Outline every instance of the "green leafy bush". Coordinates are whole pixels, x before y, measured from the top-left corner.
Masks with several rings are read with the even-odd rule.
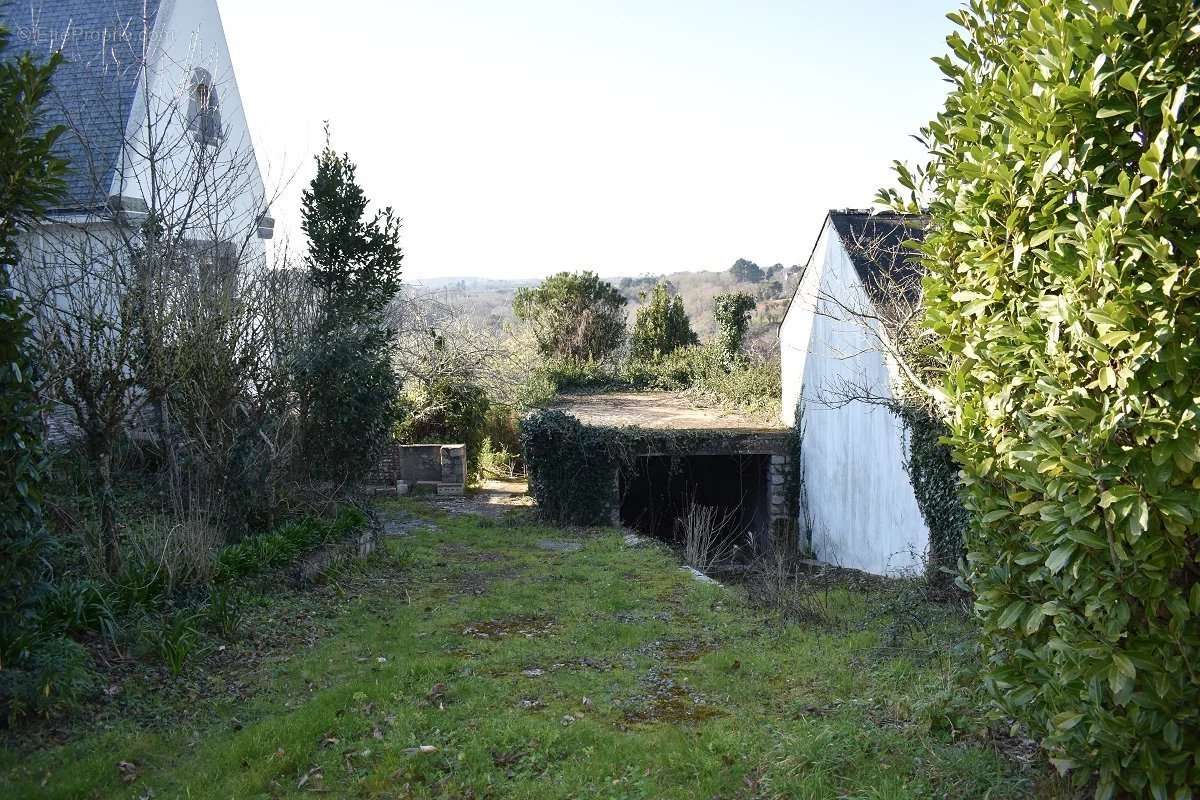
[[[356,177],[356,167],[347,154],[338,154],[332,149],[327,129],[325,146],[316,159],[318,171],[302,197],[302,227],[308,238],[307,277],[316,294],[316,323],[311,342],[296,363],[303,465],[309,476],[351,486],[368,473],[395,423],[400,384],[391,364],[393,332],[388,326],[383,312],[400,290],[402,253],[399,243],[400,221],[389,207],[368,215],[368,200]]]
[[[1025,0],[979,0],[950,16],[959,29],[947,39],[954,54],[936,60],[952,84],[945,108],[923,133],[932,161],[915,174],[900,166],[899,177],[911,198],[889,197],[908,209],[927,203],[932,223],[923,245],[929,325],[939,339],[953,456],[962,464],[966,506],[974,516],[968,535],[968,574],[982,628],[989,686],[1005,709],[1031,726],[1060,766],[1073,767],[1080,782],[1098,774],[1098,794],[1188,798],[1200,783],[1200,567],[1197,563],[1200,364],[1200,181],[1200,9],[1193,0],[1071,0],[1050,4]]]
[[[646,303],[637,310],[631,338],[631,360],[638,360],[665,356],[682,347],[698,343],[698,338],[692,329],[689,319],[684,308],[683,299],[680,295],[671,295],[666,282],[658,282],[648,298],[643,294]]]
[[[544,516],[558,524],[591,525],[606,522],[614,512],[615,487],[620,461],[616,448],[618,444],[615,432],[609,429],[582,425],[577,419],[560,411],[548,410],[531,412],[521,422],[522,443],[529,475],[530,490]]]
[[[100,681],[93,668],[91,657],[83,647],[72,640],[60,637],[33,639],[21,661],[0,671],[0,717],[12,722],[22,717],[38,714],[47,715],[73,707],[97,690]]]
[[[622,346],[626,337],[625,299],[617,289],[590,271],[575,273],[563,272],[548,277],[537,287],[520,289],[515,294],[513,308],[516,318],[530,327],[541,354],[546,357],[576,362],[595,362],[607,360]]]
[[[397,427],[397,439],[403,443],[463,443],[467,446],[468,472],[474,474],[478,468],[480,452],[489,418],[491,402],[484,388],[464,378],[443,377],[416,389],[406,398],[406,408]]]
[[[31,643],[39,597],[46,588],[45,577],[47,536],[43,523],[41,485],[47,474],[42,437],[43,428],[30,341],[29,313],[11,287],[9,269],[18,259],[17,238],[21,230],[50,206],[61,192],[66,163],[52,155],[55,141],[66,130],[60,125],[46,131],[43,126],[43,102],[50,92],[53,73],[63,58],[55,53],[45,64],[38,64],[27,54],[14,58],[6,54],[10,32],[0,25],[0,160],[5,178],[0,182],[0,510],[0,671],[12,667],[23,658]]]

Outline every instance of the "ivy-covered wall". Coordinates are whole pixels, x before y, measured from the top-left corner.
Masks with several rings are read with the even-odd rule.
[[[761,455],[770,457],[764,493],[768,526],[773,527],[787,512],[787,473],[790,463],[789,435],[785,431],[753,433],[729,430],[664,430],[586,425],[560,410],[537,410],[523,417],[520,428],[523,451],[529,473],[530,490],[547,519],[558,524],[603,525],[618,521],[620,500],[619,481],[622,470],[631,470],[637,458],[650,455],[690,456],[705,455]]]
[[[907,434],[908,446],[904,466],[910,478],[919,508],[929,530],[928,577],[936,583],[950,583],[961,559],[965,556],[964,537],[970,518],[958,494],[959,465],[955,462],[948,446],[941,442],[948,432],[945,424],[921,407],[897,403],[893,409],[903,423]]]
[[[583,425],[576,418],[557,410],[533,411],[522,419],[520,428],[521,440],[528,471],[530,490],[542,512],[551,521],[558,524],[591,525],[608,524],[619,509],[617,482],[625,437],[619,429]]]

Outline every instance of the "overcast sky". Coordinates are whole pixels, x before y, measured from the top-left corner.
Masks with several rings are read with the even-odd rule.
[[[766,264],[803,262],[827,208],[868,206],[877,188],[891,184],[890,161],[920,153],[909,136],[937,112],[946,88],[929,57],[943,52],[953,0],[781,2],[517,0],[218,0],[260,161],[273,181],[296,174],[274,211],[281,227],[299,238],[299,192],[312,175],[311,155],[321,146],[323,119],[332,121],[336,149],[349,151],[372,201],[393,206],[405,221],[406,273],[411,277],[458,276],[533,277],[564,269],[592,268],[606,275],[726,268],[739,256]]]

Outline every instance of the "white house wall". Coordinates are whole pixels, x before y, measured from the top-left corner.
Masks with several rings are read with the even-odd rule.
[[[890,399],[893,371],[862,319],[828,299],[837,296],[850,310],[865,308],[866,296],[854,265],[828,221],[780,332],[783,367],[783,404],[785,421],[796,423],[796,408],[803,405],[803,471],[814,554],[819,560],[880,574],[907,571],[918,567],[928,543],[928,532],[903,465],[906,446],[902,424],[885,406],[858,400],[847,401],[847,390],[866,389],[871,395]]]
[[[188,238],[249,243],[254,254],[266,252],[256,235],[258,214],[264,210],[264,188],[215,0],[164,0],[151,42],[146,81],[140,83],[125,137],[135,145],[126,148],[110,193],[143,200],[158,207],[165,218],[193,213],[195,195],[204,193],[203,184],[198,193],[184,176],[191,176],[197,153],[204,150],[212,162],[205,185],[213,187],[220,202],[212,203],[215,216],[206,211],[198,228]],[[194,69],[205,69],[212,77],[217,96],[224,137],[219,150],[205,149],[186,128]],[[149,141],[156,142],[158,186],[156,195],[145,150]]]
[[[781,412],[783,423],[792,427],[795,423],[795,416],[804,382],[804,373],[814,320],[811,310],[815,307],[828,246],[830,229],[827,224],[822,230],[781,326],[780,335],[782,395]]]

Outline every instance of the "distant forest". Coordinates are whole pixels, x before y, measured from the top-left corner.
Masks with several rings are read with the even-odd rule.
[[[751,295],[757,302],[747,340],[749,349],[766,357],[778,349],[778,328],[801,270],[800,265],[786,266],[780,263],[764,267],[741,257],[726,271],[686,271],[609,279],[629,301],[628,314],[631,321],[646,294],[660,281],[666,281],[670,290],[681,296],[695,332],[704,340],[716,331],[712,301],[719,294],[739,290]],[[516,289],[536,284],[536,280],[505,280],[477,277],[456,277],[422,281],[421,288],[442,300],[464,309],[475,323],[483,329],[498,329],[513,320],[512,303]]]

